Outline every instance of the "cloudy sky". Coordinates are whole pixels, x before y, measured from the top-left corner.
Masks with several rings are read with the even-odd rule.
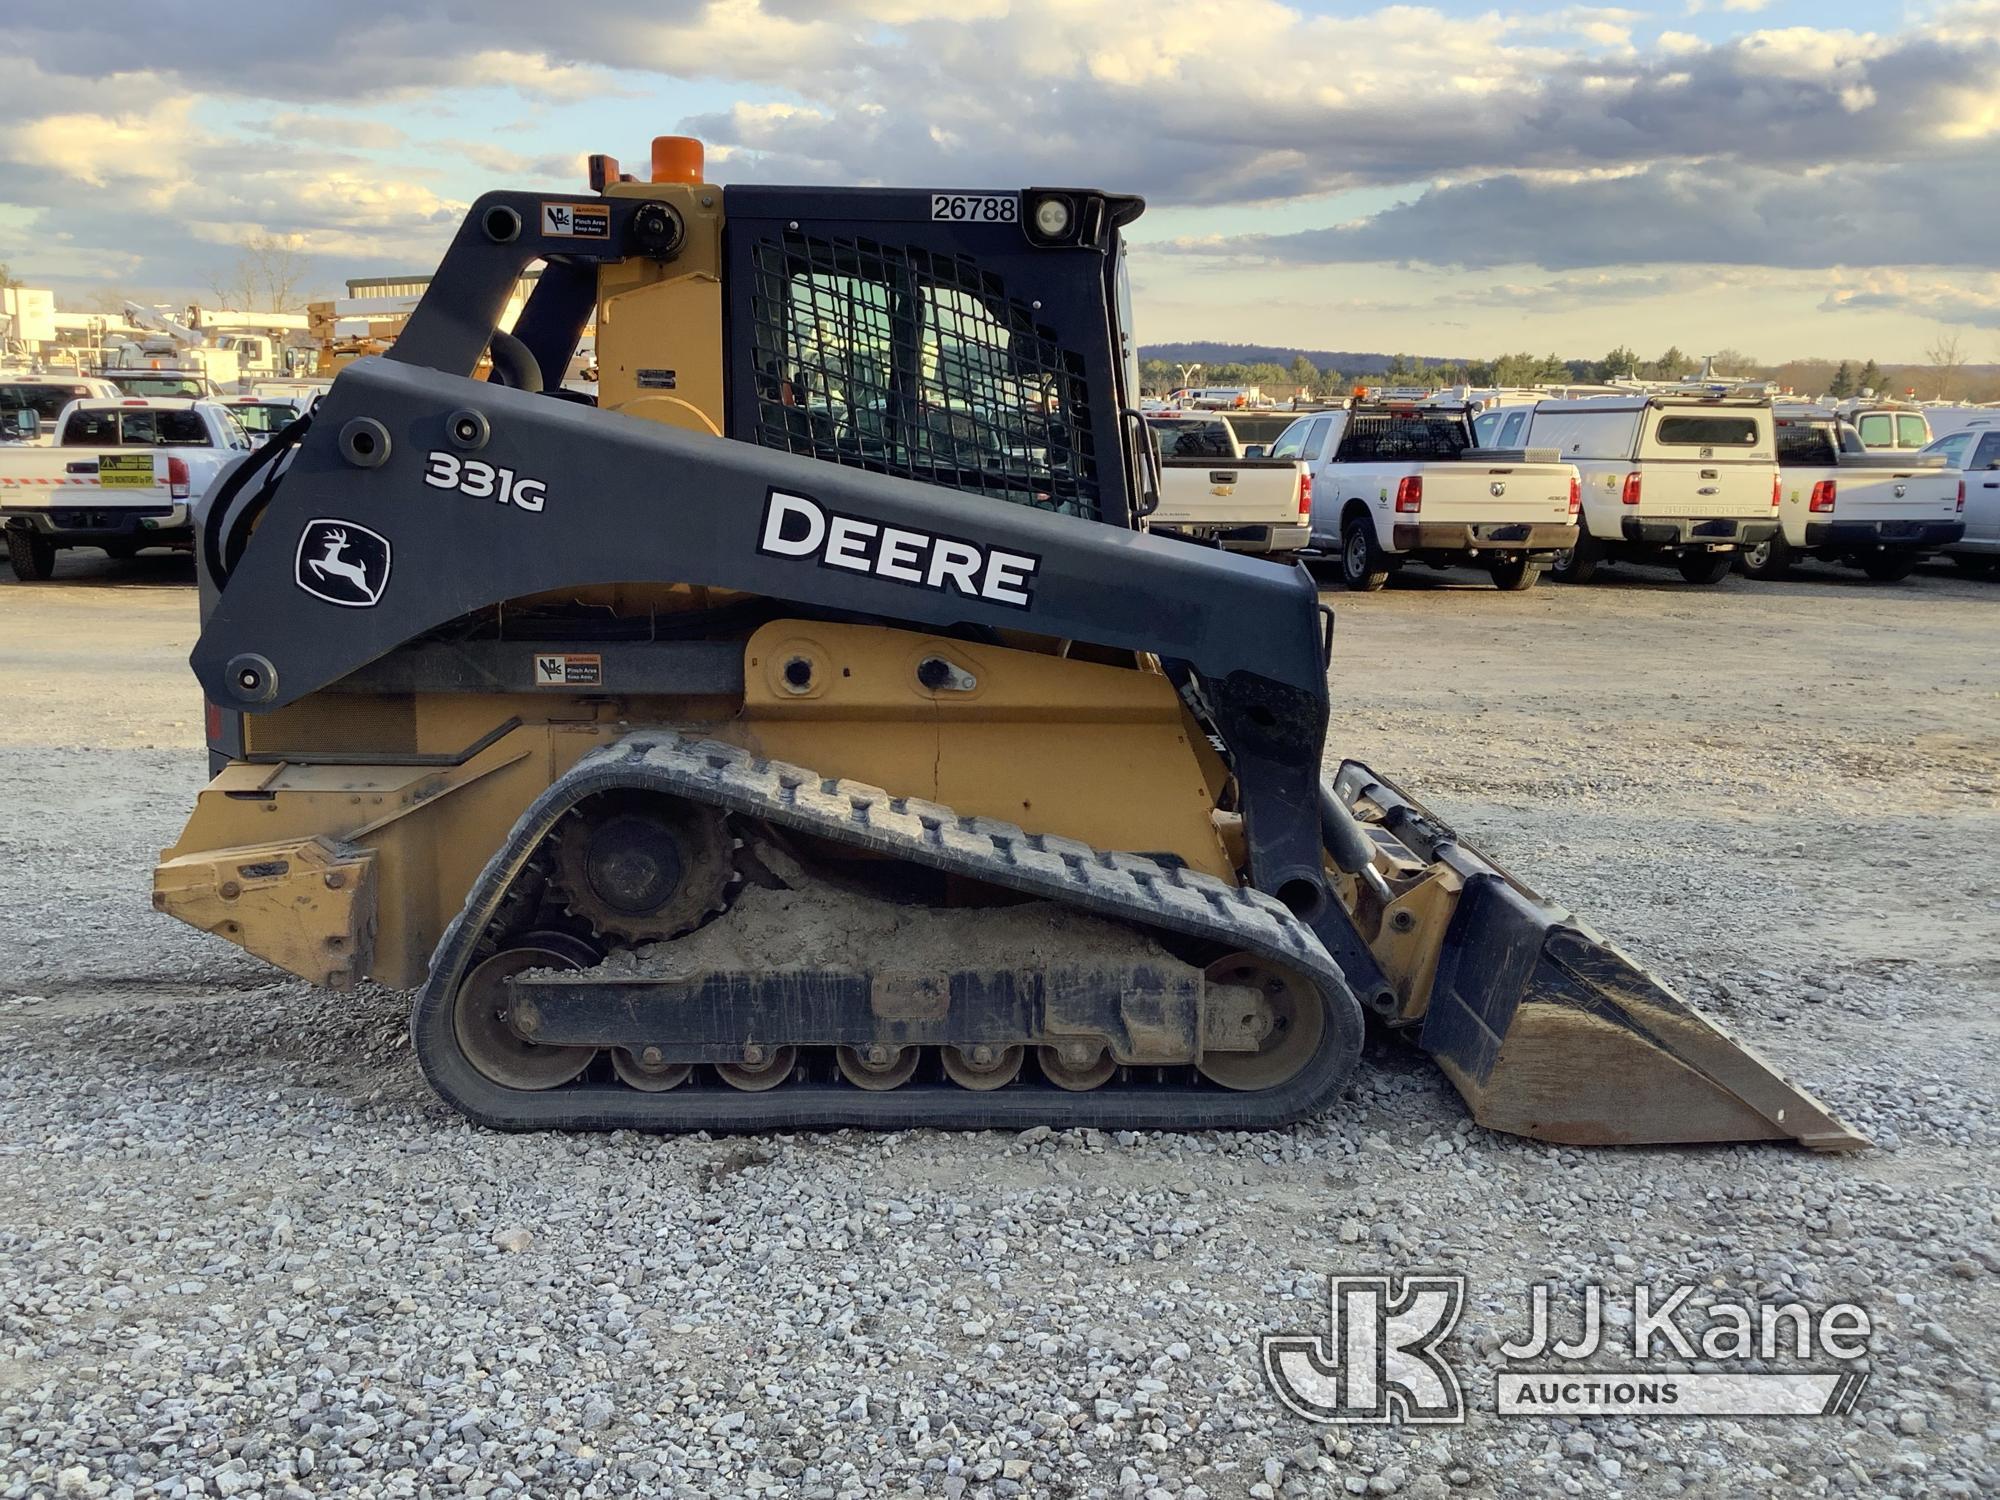
[[[1135,267],[1142,340],[1206,338],[1472,356],[1521,347],[1587,356],[1624,341],[1645,351],[1734,347],[1768,360],[1815,353],[1918,361],[1941,330],[1957,330],[1971,359],[2000,361],[2000,1],[1864,7],[1854,0],[1668,0],[1656,7],[1364,6],[1313,0],[358,0],[309,5],[102,1],[12,8],[0,33],[0,258],[31,285],[193,296],[256,234],[285,236],[311,257],[310,290],[337,295],[344,277],[429,269],[468,200],[489,186],[578,186],[587,151],[643,162],[651,134],[679,130],[707,139],[713,179],[990,187],[1074,181],[1146,195]]]

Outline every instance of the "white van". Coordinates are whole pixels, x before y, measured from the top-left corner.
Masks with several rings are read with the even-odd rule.
[[[1935,436],[1924,410],[1917,406],[1890,402],[1873,402],[1856,399],[1837,404],[1836,410],[1855,428],[1864,449],[1871,452],[1896,451],[1914,453],[1925,448]]]
[[[1583,583],[1608,562],[1672,566],[1690,583],[1713,585],[1728,577],[1737,552],[1778,534],[1780,500],[1772,407],[1767,399],[1639,394],[1537,403],[1518,446],[1553,450],[1560,459],[1576,465],[1581,481],[1581,529],[1575,549],[1557,557],[1550,571],[1557,581]],[[1498,446],[1516,446],[1506,441],[1504,421]]]

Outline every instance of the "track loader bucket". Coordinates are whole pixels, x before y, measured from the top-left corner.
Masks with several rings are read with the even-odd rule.
[[[1792,1139],[1816,1150],[1848,1150],[1868,1145],[1865,1138],[1599,934],[1541,898],[1474,850],[1400,790],[1351,760],[1343,764],[1334,790],[1375,844],[1377,866],[1395,866],[1388,880],[1395,892],[1373,947],[1399,993],[1391,1024],[1410,1028],[1470,1104],[1476,1121],[1489,1128],[1565,1144],[1657,1144]],[[1440,942],[1425,959],[1410,963],[1423,911],[1443,912],[1435,893],[1456,889]]]

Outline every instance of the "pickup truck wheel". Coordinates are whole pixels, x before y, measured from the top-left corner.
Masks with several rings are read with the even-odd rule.
[[[52,543],[38,533],[22,527],[9,527],[6,534],[9,563],[17,579],[23,582],[47,581],[52,575],[56,549]]]
[[[1954,566],[1972,578],[1981,579],[1991,579],[2000,569],[2000,558],[1974,554],[1950,553],[1950,560]]]
[[[1918,558],[1913,554],[1904,552],[1876,553],[1864,559],[1861,564],[1863,571],[1869,579],[1878,582],[1898,582],[1907,579],[1916,569]]]
[[[1381,589],[1386,583],[1390,573],[1390,567],[1375,539],[1372,521],[1364,513],[1356,512],[1342,523],[1342,566],[1344,583],[1352,591],[1372,591]]]
[[[1594,576],[1603,559],[1601,546],[1586,532],[1580,531],[1574,548],[1559,550],[1553,554],[1549,570],[1552,578],[1559,582],[1578,584],[1586,583]]]
[[[1727,577],[1734,565],[1734,552],[1689,552],[1681,554],[1676,565],[1682,577],[1689,583],[1703,586],[1718,584]]]
[[[1752,578],[1767,581],[1778,581],[1787,577],[1794,560],[1793,552],[1781,532],[1765,541],[1735,554],[1739,571]]]
[[[1489,570],[1496,588],[1505,591],[1524,591],[1534,587],[1542,570],[1541,562],[1531,557],[1512,561],[1493,564]]]

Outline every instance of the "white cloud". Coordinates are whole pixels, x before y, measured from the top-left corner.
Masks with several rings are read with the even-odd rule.
[[[401,129],[388,123],[346,116],[324,115],[301,112],[286,112],[274,116],[261,127],[269,134],[285,139],[365,151],[391,151],[406,145],[410,137]]]
[[[1883,23],[1882,32],[1770,26],[1718,41],[1671,29],[1643,41],[1650,14],[1628,6],[1573,4],[1538,14],[1456,16],[1412,3],[1330,17],[1281,0],[610,0],[564,8],[533,0],[347,0],[268,14],[185,8],[178,23],[111,28],[92,12],[44,6],[9,21],[9,125],[0,127],[0,204],[51,204],[83,181],[107,197],[84,216],[113,222],[113,195],[206,226],[252,223],[351,253],[429,262],[458,207],[438,185],[461,162],[497,179],[569,181],[587,141],[553,136],[603,94],[645,88],[671,105],[679,79],[731,85],[735,103],[688,121],[732,179],[935,184],[1088,180],[1173,205],[1220,209],[1391,188],[1411,201],[1361,221],[1283,240],[1233,243],[1231,253],[1275,259],[1529,265],[1605,281],[1571,283],[1580,298],[1621,296],[1615,266],[1703,260],[1787,266],[1928,255],[1951,265],[1991,266],[1999,253],[1974,220],[2000,129],[2000,0],[1978,0]],[[278,100],[266,135],[217,142],[198,100]],[[525,105],[469,142],[467,91],[516,92]],[[381,97],[410,101],[392,124],[360,117],[348,105]],[[1764,0],[1708,0],[1714,11],[1756,12]]]
[[[1844,313],[1887,310],[1950,325],[2000,330],[2000,274],[1947,278],[1885,269],[1862,272],[1843,272],[1833,278],[1820,307],[1825,312]]]

